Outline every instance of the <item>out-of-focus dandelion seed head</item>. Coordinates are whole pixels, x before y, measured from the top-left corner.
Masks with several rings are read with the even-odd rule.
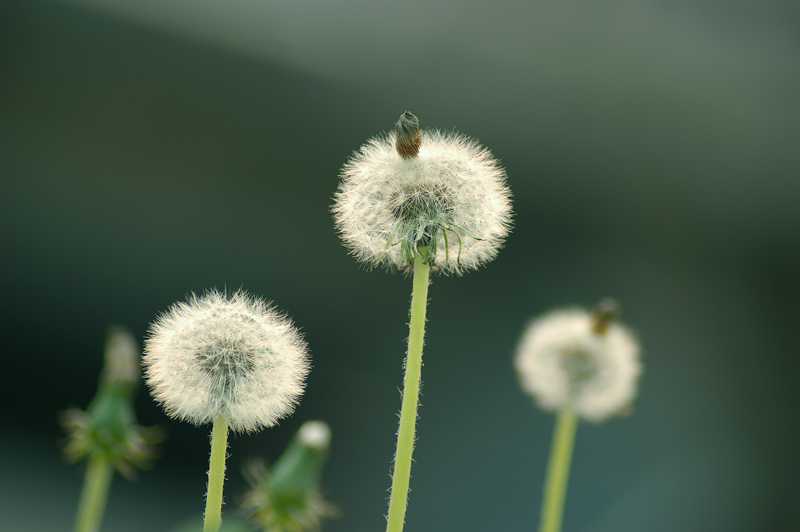
[[[587,420],[600,421],[612,415],[624,412],[635,398],[641,368],[638,342],[626,328],[613,322],[615,312],[608,300],[604,300],[593,313],[577,309],[556,311],[532,321],[524,331],[514,361],[523,389],[534,397],[544,410],[572,409]]]

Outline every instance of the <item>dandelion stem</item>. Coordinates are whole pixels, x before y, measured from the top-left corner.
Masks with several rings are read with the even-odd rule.
[[[577,417],[573,409],[567,408],[560,411],[557,417],[547,470],[540,523],[540,532],[560,532],[569,473],[577,425]]]
[[[221,522],[221,510],[227,446],[228,428],[228,420],[223,416],[217,416],[213,422],[211,442],[211,452],[208,476],[208,482],[206,506],[204,524],[204,532],[218,532]]]
[[[89,458],[83,486],[79,502],[74,531],[79,532],[95,532],[99,529],[108,497],[109,490],[113,475],[113,467],[108,457],[100,452],[94,452]]]
[[[430,266],[424,262],[425,248],[421,246],[415,257],[407,358],[405,365],[404,387],[401,410],[389,508],[386,532],[399,532],[403,530],[409,486],[413,447],[414,443],[421,372],[424,333]]]

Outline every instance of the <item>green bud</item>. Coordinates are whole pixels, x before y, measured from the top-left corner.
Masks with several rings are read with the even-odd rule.
[[[337,508],[323,499],[320,486],[322,470],[327,457],[330,440],[330,428],[322,421],[309,421],[302,426],[282,455],[269,470],[259,461],[250,462],[246,467],[245,475],[252,488],[245,496],[242,506],[249,514],[252,521],[262,530],[273,532],[306,532],[320,530],[322,519],[335,517],[338,513]]]
[[[70,409],[60,415],[61,424],[69,437],[64,451],[70,461],[75,462],[89,455],[99,455],[111,461],[124,476],[131,477],[134,473],[134,467],[146,468],[156,453],[153,445],[164,438],[159,429],[142,427],[137,424],[134,407],[135,393],[140,379],[139,364],[140,352],[133,336],[123,327],[111,326],[108,332],[105,346],[104,365],[99,382],[98,391],[85,411],[78,409]]]

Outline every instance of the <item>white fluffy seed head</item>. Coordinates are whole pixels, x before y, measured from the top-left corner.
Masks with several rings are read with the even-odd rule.
[[[426,246],[432,270],[444,273],[458,273],[477,268],[495,257],[510,229],[511,221],[511,195],[506,183],[506,174],[492,154],[473,140],[460,134],[423,130],[418,154],[401,156],[396,147],[397,136],[394,132],[371,139],[351,157],[341,170],[341,180],[332,209],[337,230],[346,245],[357,259],[370,265],[409,270],[413,265],[414,255],[420,246]]]
[[[514,361],[523,389],[533,396],[544,410],[572,409],[583,418],[593,421],[600,421],[614,414],[624,412],[636,395],[638,378],[641,372],[638,343],[629,331],[620,325],[611,322],[601,334],[594,331],[595,317],[583,310],[567,310],[554,312],[532,321],[523,334]]]
[[[146,380],[152,394],[170,416],[197,424],[204,424],[221,415],[226,417],[232,430],[249,432],[274,425],[278,420],[291,413],[303,392],[305,379],[310,368],[305,342],[291,321],[262,300],[240,291],[230,297],[214,290],[199,297],[193,294],[184,302],[178,302],[152,324],[145,343],[143,362]]]

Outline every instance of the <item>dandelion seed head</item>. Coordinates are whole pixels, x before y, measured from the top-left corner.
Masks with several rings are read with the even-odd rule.
[[[514,361],[523,389],[534,397],[544,410],[558,410],[570,407],[579,415],[589,420],[600,421],[625,410],[636,396],[638,378],[641,372],[638,343],[627,329],[615,323],[604,322],[598,332],[596,316],[582,310],[566,310],[554,312],[531,322],[524,332],[516,353]]]
[[[170,416],[197,424],[205,424],[221,414],[226,417],[232,430],[249,432],[274,425],[278,420],[291,413],[303,392],[309,365],[305,342],[290,320],[276,311],[264,301],[240,291],[230,297],[217,291],[210,291],[201,296],[191,295],[186,302],[178,302],[152,324],[145,344],[143,362],[146,380],[152,394]]]
[[[354,153],[341,170],[341,180],[332,209],[337,229],[346,246],[357,259],[370,265],[407,270],[412,267],[416,251],[424,245],[433,271],[458,274],[478,267],[494,258],[509,232],[511,224],[511,195],[506,183],[506,173],[489,151],[470,138],[459,134],[432,130],[418,131],[416,117],[406,111],[399,121],[395,132],[373,138]]]

